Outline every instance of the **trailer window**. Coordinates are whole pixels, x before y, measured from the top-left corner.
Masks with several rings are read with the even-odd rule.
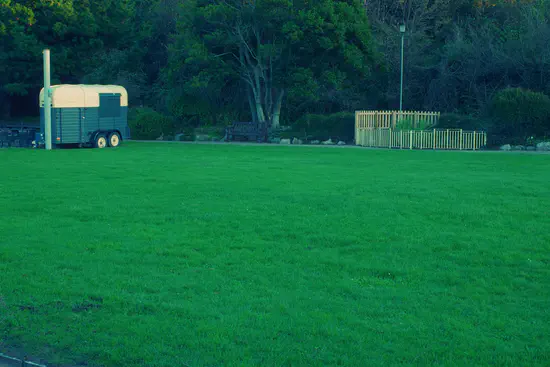
[[[99,117],[101,118],[116,117],[120,117],[121,98],[121,94],[100,94],[100,100]]]

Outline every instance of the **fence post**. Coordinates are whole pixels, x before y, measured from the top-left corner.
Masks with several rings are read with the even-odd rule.
[[[473,149],[475,152],[476,148],[476,131],[474,131],[473,134]]]
[[[462,150],[463,148],[463,129],[460,129],[459,147],[459,150]]]
[[[410,150],[414,149],[413,148],[413,130],[409,130],[409,134],[410,146]]]
[[[398,112],[394,111],[392,113],[392,127],[395,129],[397,126],[397,113]]]
[[[392,130],[390,127],[389,132],[389,141],[388,148],[391,149],[392,149]]]
[[[421,130],[420,137],[420,148],[422,151],[423,147],[423,130]]]
[[[434,129],[433,132],[433,148],[435,151],[436,147],[436,129]]]
[[[354,139],[355,145],[358,145],[358,133],[357,135],[359,124],[358,116],[358,111],[356,111],[355,114],[355,122]]]

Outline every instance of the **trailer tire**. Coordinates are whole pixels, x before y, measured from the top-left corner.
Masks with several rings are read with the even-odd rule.
[[[107,147],[108,145],[107,139],[105,135],[106,134],[100,133],[95,136],[94,142],[93,144],[94,148],[97,148],[102,149]]]
[[[121,142],[121,138],[119,134],[116,132],[114,132],[110,134],[108,140],[109,147],[111,147],[115,148],[119,146]]]

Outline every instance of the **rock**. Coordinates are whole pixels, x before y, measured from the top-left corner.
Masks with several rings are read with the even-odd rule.
[[[334,142],[330,139],[326,141],[324,141],[320,144],[325,145],[334,145]]]
[[[291,140],[289,139],[281,139],[279,143],[282,144],[289,145],[291,144]]]
[[[346,144],[344,141],[340,141],[336,144],[340,146],[345,146]]]
[[[280,138],[271,138],[270,141],[270,143],[274,144],[278,144],[282,141],[281,140]]]
[[[536,147],[532,146],[527,146],[526,149],[526,151],[536,151]]]
[[[318,140],[314,140],[310,142],[310,144],[315,145],[319,145],[320,143],[320,141]]]
[[[525,150],[525,146],[519,145],[515,146],[512,146],[512,150],[515,151],[521,151]]]
[[[511,145],[509,144],[507,144],[500,147],[501,152],[502,151],[511,151],[512,149]]]
[[[211,137],[208,135],[202,134],[198,134],[195,136],[195,140],[198,141],[211,141]]]
[[[303,143],[303,141],[301,139],[295,138],[292,140],[292,144],[297,145],[302,145]]]
[[[550,142],[542,142],[537,144],[536,149],[538,151],[550,151]]]

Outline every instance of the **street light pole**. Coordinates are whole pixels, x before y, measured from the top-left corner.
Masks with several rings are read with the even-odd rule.
[[[406,26],[407,25],[403,24],[400,27],[400,31],[402,36],[401,39],[401,73],[400,94],[400,111],[403,111],[403,100],[404,78],[404,43],[406,30]]]

